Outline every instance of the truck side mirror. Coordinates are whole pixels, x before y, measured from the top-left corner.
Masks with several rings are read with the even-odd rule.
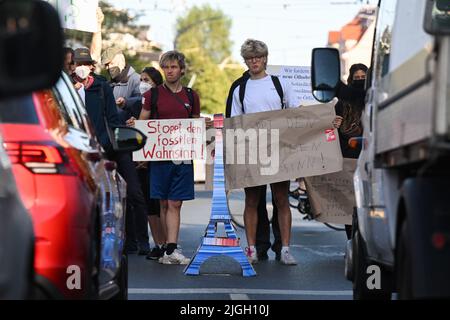
[[[332,48],[315,48],[312,52],[311,77],[312,93],[315,99],[324,103],[331,101],[336,95],[340,79],[340,65],[339,50]]]
[[[426,32],[432,35],[446,35],[450,34],[450,1],[446,0],[427,0],[426,3],[424,20],[423,27]]]
[[[112,142],[114,151],[121,152],[131,152],[136,151],[142,149],[145,145],[147,138],[142,132],[134,128],[126,127],[117,127],[113,129],[114,138]]]
[[[59,78],[63,63],[63,35],[58,14],[54,8],[47,2],[35,0],[1,0],[0,5],[0,99],[16,96],[51,87]]]

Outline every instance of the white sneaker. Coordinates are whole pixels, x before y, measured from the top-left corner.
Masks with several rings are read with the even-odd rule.
[[[164,264],[172,264],[185,265],[189,263],[190,261],[190,259],[185,257],[178,249],[175,249],[172,254],[168,255],[166,254],[168,253],[164,253],[164,256],[159,259],[158,262]]]
[[[250,264],[253,264],[258,263],[258,259],[256,250],[252,251],[250,247],[246,247],[245,249],[245,253],[248,260]]]
[[[283,251],[282,250],[281,255],[280,263],[286,265],[297,265],[297,263],[295,259],[290,253],[289,251]]]

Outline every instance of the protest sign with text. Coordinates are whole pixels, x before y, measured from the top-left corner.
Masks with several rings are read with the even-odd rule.
[[[306,187],[313,215],[317,221],[329,223],[344,224],[352,225],[352,217],[353,209],[356,205],[353,182],[353,175],[357,164],[357,160],[344,158],[343,166],[343,170],[339,172],[324,175],[305,178]]]
[[[63,28],[76,30],[88,32],[98,32],[97,18],[97,14],[98,0],[46,0],[50,3],[56,8],[60,16]]]
[[[226,186],[227,190],[263,185],[294,179],[298,177],[305,177],[330,173],[342,170],[342,157],[337,132],[332,127],[332,122],[335,117],[334,102],[326,104],[320,104],[280,110],[247,114],[226,119],[224,125],[224,146]]]
[[[292,86],[295,95],[294,99],[302,105],[306,105],[317,104],[317,102],[314,98],[311,91],[311,81],[310,66],[290,66],[272,65],[268,65],[266,71],[271,75],[277,76],[281,79],[288,83]]]
[[[143,132],[148,138],[144,148],[133,153],[133,161],[163,161],[170,160],[174,161],[195,160],[206,160],[206,142],[205,119],[190,119],[153,120],[141,120],[135,121],[135,128]]]

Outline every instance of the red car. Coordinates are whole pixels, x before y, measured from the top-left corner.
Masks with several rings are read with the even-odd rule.
[[[32,97],[0,114],[0,131],[3,135],[5,148],[13,164],[13,171],[22,200],[32,217],[36,239],[35,244],[35,256],[36,290],[38,298],[61,298],[66,299],[107,298],[111,297],[126,298],[127,286],[127,259],[123,254],[124,224],[124,212],[123,208],[125,187],[115,169],[115,164],[104,159],[85,113],[79,106],[79,97],[75,98],[76,94],[65,74],[53,89],[33,93]],[[106,243],[104,230],[109,231]],[[19,251],[21,244],[16,244]],[[108,250],[102,248],[106,245]]]

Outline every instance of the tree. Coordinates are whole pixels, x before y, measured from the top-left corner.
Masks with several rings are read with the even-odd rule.
[[[184,82],[185,86],[195,74],[196,79],[193,88],[198,92],[201,99],[202,112],[211,113],[222,113],[225,109],[225,103],[229,88],[232,82],[242,74],[243,68],[231,69],[222,68],[224,65],[220,66],[223,62],[230,61],[232,43],[230,39],[231,19],[224,14],[221,10],[213,9],[208,4],[201,7],[193,6],[186,15],[177,19],[176,34],[174,41],[174,47],[186,55],[187,65],[187,70]]]

